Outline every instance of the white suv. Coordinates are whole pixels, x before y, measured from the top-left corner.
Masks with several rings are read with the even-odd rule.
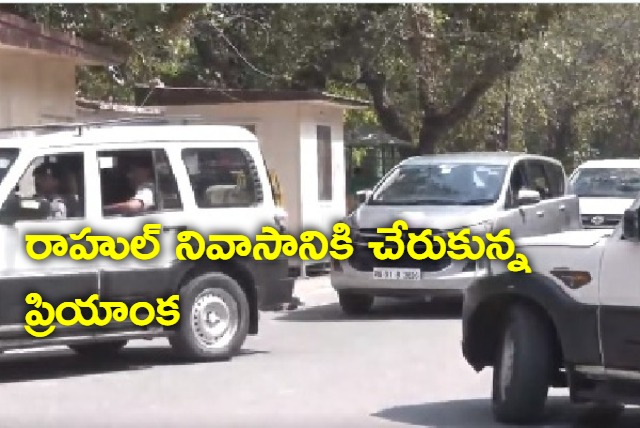
[[[177,125],[166,119],[157,123],[133,122],[46,126],[27,129],[39,135],[0,139],[0,332],[0,350],[64,344],[84,355],[114,354],[131,339],[167,336],[175,349],[190,359],[228,358],[234,356],[242,346],[248,334],[257,334],[259,309],[290,302],[293,288],[286,259],[256,261],[250,257],[233,258],[227,261],[213,261],[204,256],[195,262],[176,258],[177,232],[188,229],[200,233],[206,240],[209,234],[237,233],[253,238],[265,225],[280,228],[281,213],[274,204],[272,192],[258,142],[253,134],[239,126]],[[24,302],[28,293],[37,293],[54,306],[97,294],[100,301],[133,303],[155,301],[179,293],[180,321],[174,328],[154,324],[142,329],[129,322],[111,323],[102,328],[58,325],[51,337],[35,338],[25,333],[25,315],[31,308]],[[25,252],[25,234],[78,234],[84,227],[91,227],[91,234],[130,237],[142,234],[142,225],[151,223],[162,224],[159,257],[145,261],[129,257],[120,261],[100,256],[90,261],[75,261],[67,257],[54,257],[40,261],[32,260]],[[155,203],[142,212],[115,214],[105,209],[133,199],[136,191],[130,184],[130,165],[143,162],[149,167],[148,185]],[[58,194],[66,206],[66,216],[51,216],[51,201],[41,196],[33,171],[57,170]]]
[[[576,194],[579,198],[580,211],[583,228],[613,228],[619,223],[625,209],[629,207],[640,191],[640,159],[602,159],[587,161],[574,170],[569,180],[572,193]]]
[[[518,252],[527,255],[533,274],[509,273],[502,263],[490,262],[490,274],[471,285],[466,291],[463,310],[463,354],[471,366],[478,371],[488,366],[493,366],[493,409],[497,420],[508,423],[528,423],[538,421],[542,416],[549,387],[568,387],[572,401],[587,403],[611,416],[618,416],[624,408],[623,404],[640,404],[640,265],[640,199],[636,199],[631,207],[625,211],[623,221],[614,229],[585,229],[523,239],[517,242]]]

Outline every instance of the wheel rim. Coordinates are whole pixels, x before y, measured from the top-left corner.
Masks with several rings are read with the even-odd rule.
[[[239,319],[239,314],[238,305],[234,298],[227,292],[221,289],[207,289],[200,293],[195,299],[191,313],[191,322],[193,331],[198,342],[201,347],[209,349],[218,349],[227,346],[232,340],[238,329]]]
[[[515,344],[510,329],[506,333],[503,345],[500,365],[499,370],[499,392],[501,401],[506,400],[508,384],[510,385],[513,374],[514,359],[515,351]]]

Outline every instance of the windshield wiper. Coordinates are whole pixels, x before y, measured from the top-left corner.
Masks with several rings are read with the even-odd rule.
[[[485,205],[494,203],[495,201],[494,199],[486,198],[480,198],[476,199],[472,199],[464,201],[459,202],[458,205]]]
[[[417,200],[395,201],[381,201],[373,200],[368,203],[374,205],[456,205],[456,202],[452,200],[434,199],[419,199]]]

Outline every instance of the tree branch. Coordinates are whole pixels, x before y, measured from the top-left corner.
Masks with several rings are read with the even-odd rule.
[[[513,71],[522,60],[521,52],[516,52],[502,61],[498,55],[489,55],[484,61],[481,73],[470,86],[464,94],[458,99],[444,116],[444,120],[448,122],[453,126],[470,114],[480,97],[486,93],[495,83],[499,79],[503,76]]]
[[[395,137],[408,142],[414,141],[408,127],[403,121],[395,106],[393,106],[391,101],[388,96],[386,89],[386,79],[384,73],[375,73],[365,69],[360,77],[359,82],[364,84],[367,88],[373,100],[373,107],[382,126],[386,132]]]

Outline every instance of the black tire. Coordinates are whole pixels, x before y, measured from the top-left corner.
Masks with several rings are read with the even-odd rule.
[[[182,357],[192,361],[213,360],[227,360],[238,354],[247,337],[250,323],[250,307],[246,294],[235,280],[222,273],[207,273],[192,279],[180,290],[180,309],[181,315],[175,333],[169,339],[171,346]],[[229,316],[229,329],[224,329],[223,340],[217,342],[211,338],[213,323],[209,318],[205,319],[204,308],[226,309]],[[193,308],[207,304],[201,311]]]
[[[128,341],[126,340],[116,340],[118,341],[99,342],[87,344],[83,344],[69,345],[69,348],[79,355],[85,357],[93,359],[107,359],[116,357],[119,353],[126,345]]]
[[[339,303],[344,313],[348,315],[363,315],[369,313],[374,303],[374,297],[369,295],[345,292],[338,292]]]
[[[543,416],[554,364],[552,341],[547,327],[541,317],[525,305],[514,305],[509,311],[501,343],[497,350],[493,373],[492,407],[495,419],[499,422],[509,424],[529,424],[539,422]]]

